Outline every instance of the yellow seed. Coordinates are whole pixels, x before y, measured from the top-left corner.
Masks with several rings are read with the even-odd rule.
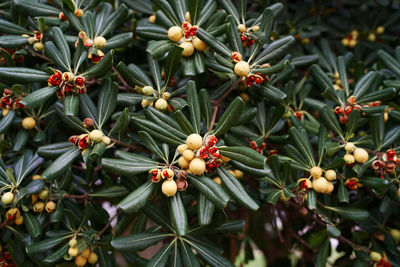
[[[190,161],[194,158],[194,154],[193,150],[189,149],[188,149],[184,151],[182,155],[183,157],[186,161]]]
[[[165,180],[162,185],[162,190],[163,194],[169,197],[173,196],[175,195],[177,191],[177,187],[176,182],[172,179],[170,180]]]
[[[194,158],[194,159],[190,161],[189,165],[189,169],[193,174],[198,175],[199,175],[203,174],[206,168],[206,165],[204,160],[199,158]]]
[[[186,41],[182,42],[179,46],[179,47],[183,48],[182,55],[184,57],[188,57],[192,55],[193,55],[194,51],[194,46],[192,42],[188,41]]]
[[[32,117],[27,117],[23,119],[22,123],[22,127],[27,130],[31,130],[32,129],[36,126],[36,122],[34,118]]]
[[[186,145],[191,149],[195,150],[199,149],[202,145],[203,141],[201,136],[198,134],[192,134],[188,136],[186,140]]]
[[[315,166],[310,169],[310,174],[313,178],[317,179],[321,177],[322,175],[322,169],[319,167],[317,166]]]
[[[239,76],[247,76],[250,71],[250,67],[248,63],[244,61],[239,61],[239,62],[235,64],[234,69],[235,73]]]
[[[172,26],[174,27],[170,27],[168,31],[168,36],[171,41],[176,42],[180,41],[182,37],[183,33],[183,31],[181,27],[177,26]]]

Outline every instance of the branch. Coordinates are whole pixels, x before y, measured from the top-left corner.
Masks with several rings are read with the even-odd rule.
[[[97,234],[96,238],[100,238],[101,236],[106,230],[110,225],[112,221],[116,218],[117,218],[117,217],[121,211],[122,210],[117,210],[117,211],[113,216],[108,222],[102,230]]]

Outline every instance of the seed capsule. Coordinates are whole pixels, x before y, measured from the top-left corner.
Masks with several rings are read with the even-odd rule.
[[[248,63],[244,61],[239,61],[239,62],[235,64],[234,70],[237,75],[242,77],[243,76],[247,76],[250,71],[250,67]]]
[[[98,259],[98,257],[96,253],[92,252],[91,252],[88,258],[88,262],[91,264],[93,264],[97,263]]]
[[[151,86],[145,86],[144,88],[143,86],[142,92],[143,94],[149,96],[153,95],[154,91],[154,88]]]
[[[327,170],[325,173],[325,178],[329,181],[335,180],[336,178],[336,172],[333,170]]]
[[[43,202],[38,202],[34,204],[33,209],[34,212],[39,213],[43,211],[45,206]]]
[[[192,173],[196,175],[200,175],[203,174],[206,169],[206,165],[204,160],[199,158],[194,158],[194,159],[190,161],[189,165],[189,169]]]
[[[192,55],[193,55],[194,51],[194,45],[191,43],[193,42],[185,41],[183,42],[178,46],[182,48],[183,48],[182,55],[184,57],[188,57]]]
[[[4,193],[1,199],[1,200],[4,205],[8,205],[12,203],[14,200],[14,194],[11,192],[8,192]]]
[[[185,160],[183,156],[178,159],[178,163],[181,168],[185,169],[189,167],[189,162]]]
[[[81,255],[77,255],[79,256],[75,257],[75,263],[77,267],[81,267],[85,266],[87,262],[87,258],[86,258]]]
[[[178,146],[177,149],[178,153],[182,155],[184,151],[188,149],[188,146],[186,144],[182,144]]]
[[[349,154],[345,154],[343,160],[344,158],[345,163],[350,165],[355,163],[355,159],[353,155]]]
[[[346,152],[350,153],[354,151],[356,149],[356,145],[355,147],[354,143],[351,142],[347,142],[344,147],[346,151]]]
[[[204,42],[200,39],[198,37],[194,37],[192,41],[194,48],[199,51],[203,51],[208,48],[207,47],[206,43]]]
[[[238,28],[239,32],[242,33],[246,31],[247,29],[245,25],[243,24],[239,24],[237,28]]]
[[[72,247],[76,247],[77,245],[77,241],[74,237],[74,239],[71,239],[69,242],[69,246]]]
[[[165,180],[162,185],[162,190],[163,194],[169,197],[173,196],[175,195],[177,191],[177,187],[176,182],[172,179],[170,180]]]
[[[315,166],[310,169],[310,174],[313,178],[317,179],[321,177],[322,175],[322,169],[319,167],[317,166]]]
[[[22,123],[22,127],[27,130],[31,130],[32,129],[36,126],[36,122],[34,118],[32,117],[27,117],[23,119]]]
[[[203,141],[201,136],[198,134],[192,134],[188,136],[186,140],[186,145],[191,149],[195,150],[199,149],[202,145]]]
[[[355,161],[359,163],[366,163],[364,162],[368,161],[369,156],[367,151],[361,148],[356,148],[353,153]]]
[[[168,36],[171,41],[176,42],[180,41],[182,37],[183,33],[183,32],[182,28],[177,26],[172,26],[174,27],[170,27],[168,31]]]
[[[182,155],[183,157],[186,161],[190,161],[194,158],[194,154],[193,150],[189,149],[188,149],[184,151]]]
[[[102,139],[104,135],[102,132],[103,131],[98,130],[94,130],[90,132],[89,137],[90,141],[94,142],[92,143],[97,143],[102,142]]]
[[[167,109],[168,105],[167,101],[165,99],[161,98],[159,98],[155,103],[155,107],[157,110],[164,111]]]
[[[100,48],[104,48],[106,46],[106,42],[107,43],[105,38],[101,36],[97,36],[94,40],[93,42],[96,47],[102,49]]]
[[[312,187],[316,192],[320,193],[324,193],[328,191],[329,189],[329,183],[324,177],[320,177],[320,178],[314,180],[312,186]]]
[[[47,213],[52,213],[56,208],[56,206],[54,202],[52,201],[50,201],[46,203],[45,209]]]

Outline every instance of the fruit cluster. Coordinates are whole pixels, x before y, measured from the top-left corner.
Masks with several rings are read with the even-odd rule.
[[[88,248],[83,249],[79,255],[79,252],[78,243],[76,239],[76,237],[75,237],[69,241],[68,246],[69,244],[68,254],[71,258],[75,258],[75,262],[76,266],[81,267],[85,266],[87,262],[88,263],[93,265],[97,263],[98,259],[98,258],[97,254]]]
[[[354,177],[348,179],[344,182],[344,186],[345,184],[350,190],[354,190],[360,187],[362,187],[362,184],[360,183],[358,178]]]
[[[322,176],[323,172],[323,171],[319,166],[315,166],[310,169],[310,177],[306,178],[302,178],[298,180],[298,184],[299,184],[301,189],[306,192],[307,191],[311,188],[315,190],[316,192],[321,193],[329,194],[334,190],[334,186],[332,182],[330,181],[336,180],[337,175],[335,171],[333,170],[326,170],[325,173],[325,177]]]
[[[91,61],[92,63],[97,64],[104,56],[104,54],[100,49],[105,47],[107,43],[106,39],[102,36],[98,36],[93,39],[93,40],[89,38],[88,37],[85,31],[80,31],[78,35],[78,39],[79,38],[82,39],[84,46],[91,49],[89,50],[88,57]],[[79,43],[79,39],[75,42],[75,47],[77,47]]]
[[[350,142],[347,142],[344,147],[346,152],[347,152],[344,156],[345,165],[350,166],[354,166],[352,165],[356,163],[355,162],[359,163],[363,163],[367,162],[369,158],[369,154],[366,150],[361,148],[357,148],[354,143]]]
[[[251,35],[253,32],[257,32],[259,30],[259,26],[257,25],[248,28],[243,24],[239,24],[238,27],[238,32],[239,30],[241,40],[244,47],[246,46],[249,48],[256,42],[252,39]]]
[[[51,200],[50,201],[50,197],[48,189],[44,189],[39,192],[39,193],[31,195],[32,201],[32,208],[34,212],[39,213],[43,212],[44,209],[48,214],[52,213],[56,208],[56,204]],[[37,175],[33,175],[32,180],[43,180],[43,176],[42,178],[41,175],[35,174]]]
[[[11,225],[15,223],[16,225],[20,225],[22,224],[24,219],[21,215],[20,210],[17,208],[10,208],[6,213],[6,221],[5,221],[7,225]]]
[[[172,112],[173,111],[173,107],[167,102],[171,96],[172,95],[168,92],[163,92],[155,102],[153,101],[149,101],[149,99],[143,99],[141,103],[142,107],[144,108],[148,106],[154,106],[157,110],[162,111],[168,110]],[[156,91],[150,86],[146,86],[142,88],[138,87],[135,87],[137,91],[145,95],[149,96],[154,95]]]
[[[33,49],[38,52],[40,52],[43,50],[44,46],[42,42],[43,36],[43,34],[42,33],[38,31],[34,31],[33,37],[32,35],[31,38],[28,34],[24,34],[21,36],[29,38],[28,39],[28,43],[31,45],[33,45]]]
[[[98,143],[103,142],[105,146],[109,146],[111,143],[111,139],[103,134],[103,132],[97,129],[93,130],[88,134],[74,135],[69,138],[69,141],[75,145],[78,146],[79,149],[83,150],[87,149],[90,145],[93,145]],[[83,125],[85,122],[84,120]]]
[[[379,252],[373,251],[371,251],[370,254],[370,258],[374,263],[373,267],[391,267],[391,263],[389,262],[385,253],[383,253],[383,257]]]
[[[3,252],[3,248],[1,244],[0,245],[0,266],[3,267],[15,267],[17,266],[12,260],[11,254],[7,251]]]
[[[72,73],[70,72],[66,72],[62,73],[58,70],[53,70],[56,72],[48,78],[48,85],[51,86],[57,86],[60,88],[57,92],[57,97],[61,99],[66,97],[65,96],[70,93],[81,94],[86,94],[86,88],[85,84],[86,80],[84,77],[80,76],[76,76]]]
[[[390,149],[385,152],[387,153],[382,153],[380,154],[380,158],[374,161],[373,162],[371,166],[375,171],[376,174],[381,176],[382,179],[385,174],[389,174],[394,175],[397,167],[400,163],[400,158],[396,154],[396,150],[394,149]]]
[[[353,30],[352,32],[342,39],[342,44],[343,46],[347,46],[351,48],[353,48],[355,47],[357,43],[357,39],[359,36],[359,32],[357,30]]]
[[[181,27],[177,26],[173,26],[168,29],[168,36],[170,40],[176,43],[179,43],[179,47],[183,48],[182,55],[184,57],[188,57],[193,55],[195,49],[199,51],[203,51],[207,49],[207,45],[201,40],[196,36],[197,30],[197,26],[193,26],[187,21],[183,22]]]
[[[162,185],[161,189],[162,189],[163,194],[169,197],[173,196],[176,194],[177,190],[181,191],[186,190],[188,184],[186,180],[186,177],[179,172],[178,177],[175,182],[173,178],[174,178],[175,174],[173,170],[169,168],[164,168],[160,169],[153,169],[148,172],[152,175],[152,181],[153,183],[157,183],[164,179],[165,180]]]
[[[5,116],[10,109],[13,110],[20,108],[27,108],[22,104],[18,102],[23,98],[15,96],[13,91],[9,89],[5,88],[4,90],[3,88],[3,95],[0,99],[0,106],[3,110],[3,116]]]
[[[197,175],[201,175],[205,172],[211,173],[224,162],[222,156],[219,152],[217,147],[215,146],[218,140],[214,135],[210,135],[203,139],[200,135],[196,134],[192,134],[187,137],[186,144],[179,145],[177,149],[182,156],[179,158],[178,163],[182,168],[187,169],[188,172]]]
[[[259,147],[255,141],[250,141],[250,147],[258,152],[258,153],[263,154],[265,149],[267,148],[267,146],[265,142],[262,142]]]
[[[6,49],[2,47],[0,47],[0,62],[5,65],[6,65],[6,58],[1,54],[3,54],[2,51],[4,51],[8,53],[11,57],[14,63],[20,63],[24,61],[24,56],[20,54],[16,55],[15,52],[18,50],[14,49]]]
[[[268,75],[264,75],[264,77],[261,73],[257,72],[255,73],[250,73],[246,78],[245,82],[245,86],[248,87],[252,86],[254,83],[259,84],[263,84],[269,79]]]

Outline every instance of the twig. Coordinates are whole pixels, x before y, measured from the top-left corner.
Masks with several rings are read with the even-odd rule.
[[[64,193],[64,198],[80,199],[87,199],[88,197],[87,193],[86,193],[82,195],[71,195],[67,193],[65,195]]]
[[[213,114],[212,117],[209,127],[209,129],[207,130],[211,131],[215,122],[216,117],[218,109],[219,106],[217,105],[215,105],[213,110]]]
[[[34,55],[47,61],[49,61],[49,63],[54,64],[54,62],[49,58],[48,57],[34,51],[31,52],[34,54]]]
[[[102,230],[98,233],[96,237],[98,238],[102,237],[101,236],[106,230],[110,225],[112,221],[116,218],[117,218],[117,217],[121,211],[119,210],[117,210],[117,211],[113,216],[108,222]]]
[[[140,149],[140,147],[135,145],[133,145],[120,141],[116,139],[112,139],[111,137],[111,141],[117,144],[133,149],[136,149],[134,150]]]
[[[230,93],[235,87],[236,89],[236,86],[240,83],[241,79],[239,78],[224,94],[218,99],[217,99],[216,103],[220,104]]]
[[[116,74],[118,78],[125,87],[130,87],[126,81],[125,80],[115,68],[116,67],[112,66],[112,69],[115,74],[116,72]]]

